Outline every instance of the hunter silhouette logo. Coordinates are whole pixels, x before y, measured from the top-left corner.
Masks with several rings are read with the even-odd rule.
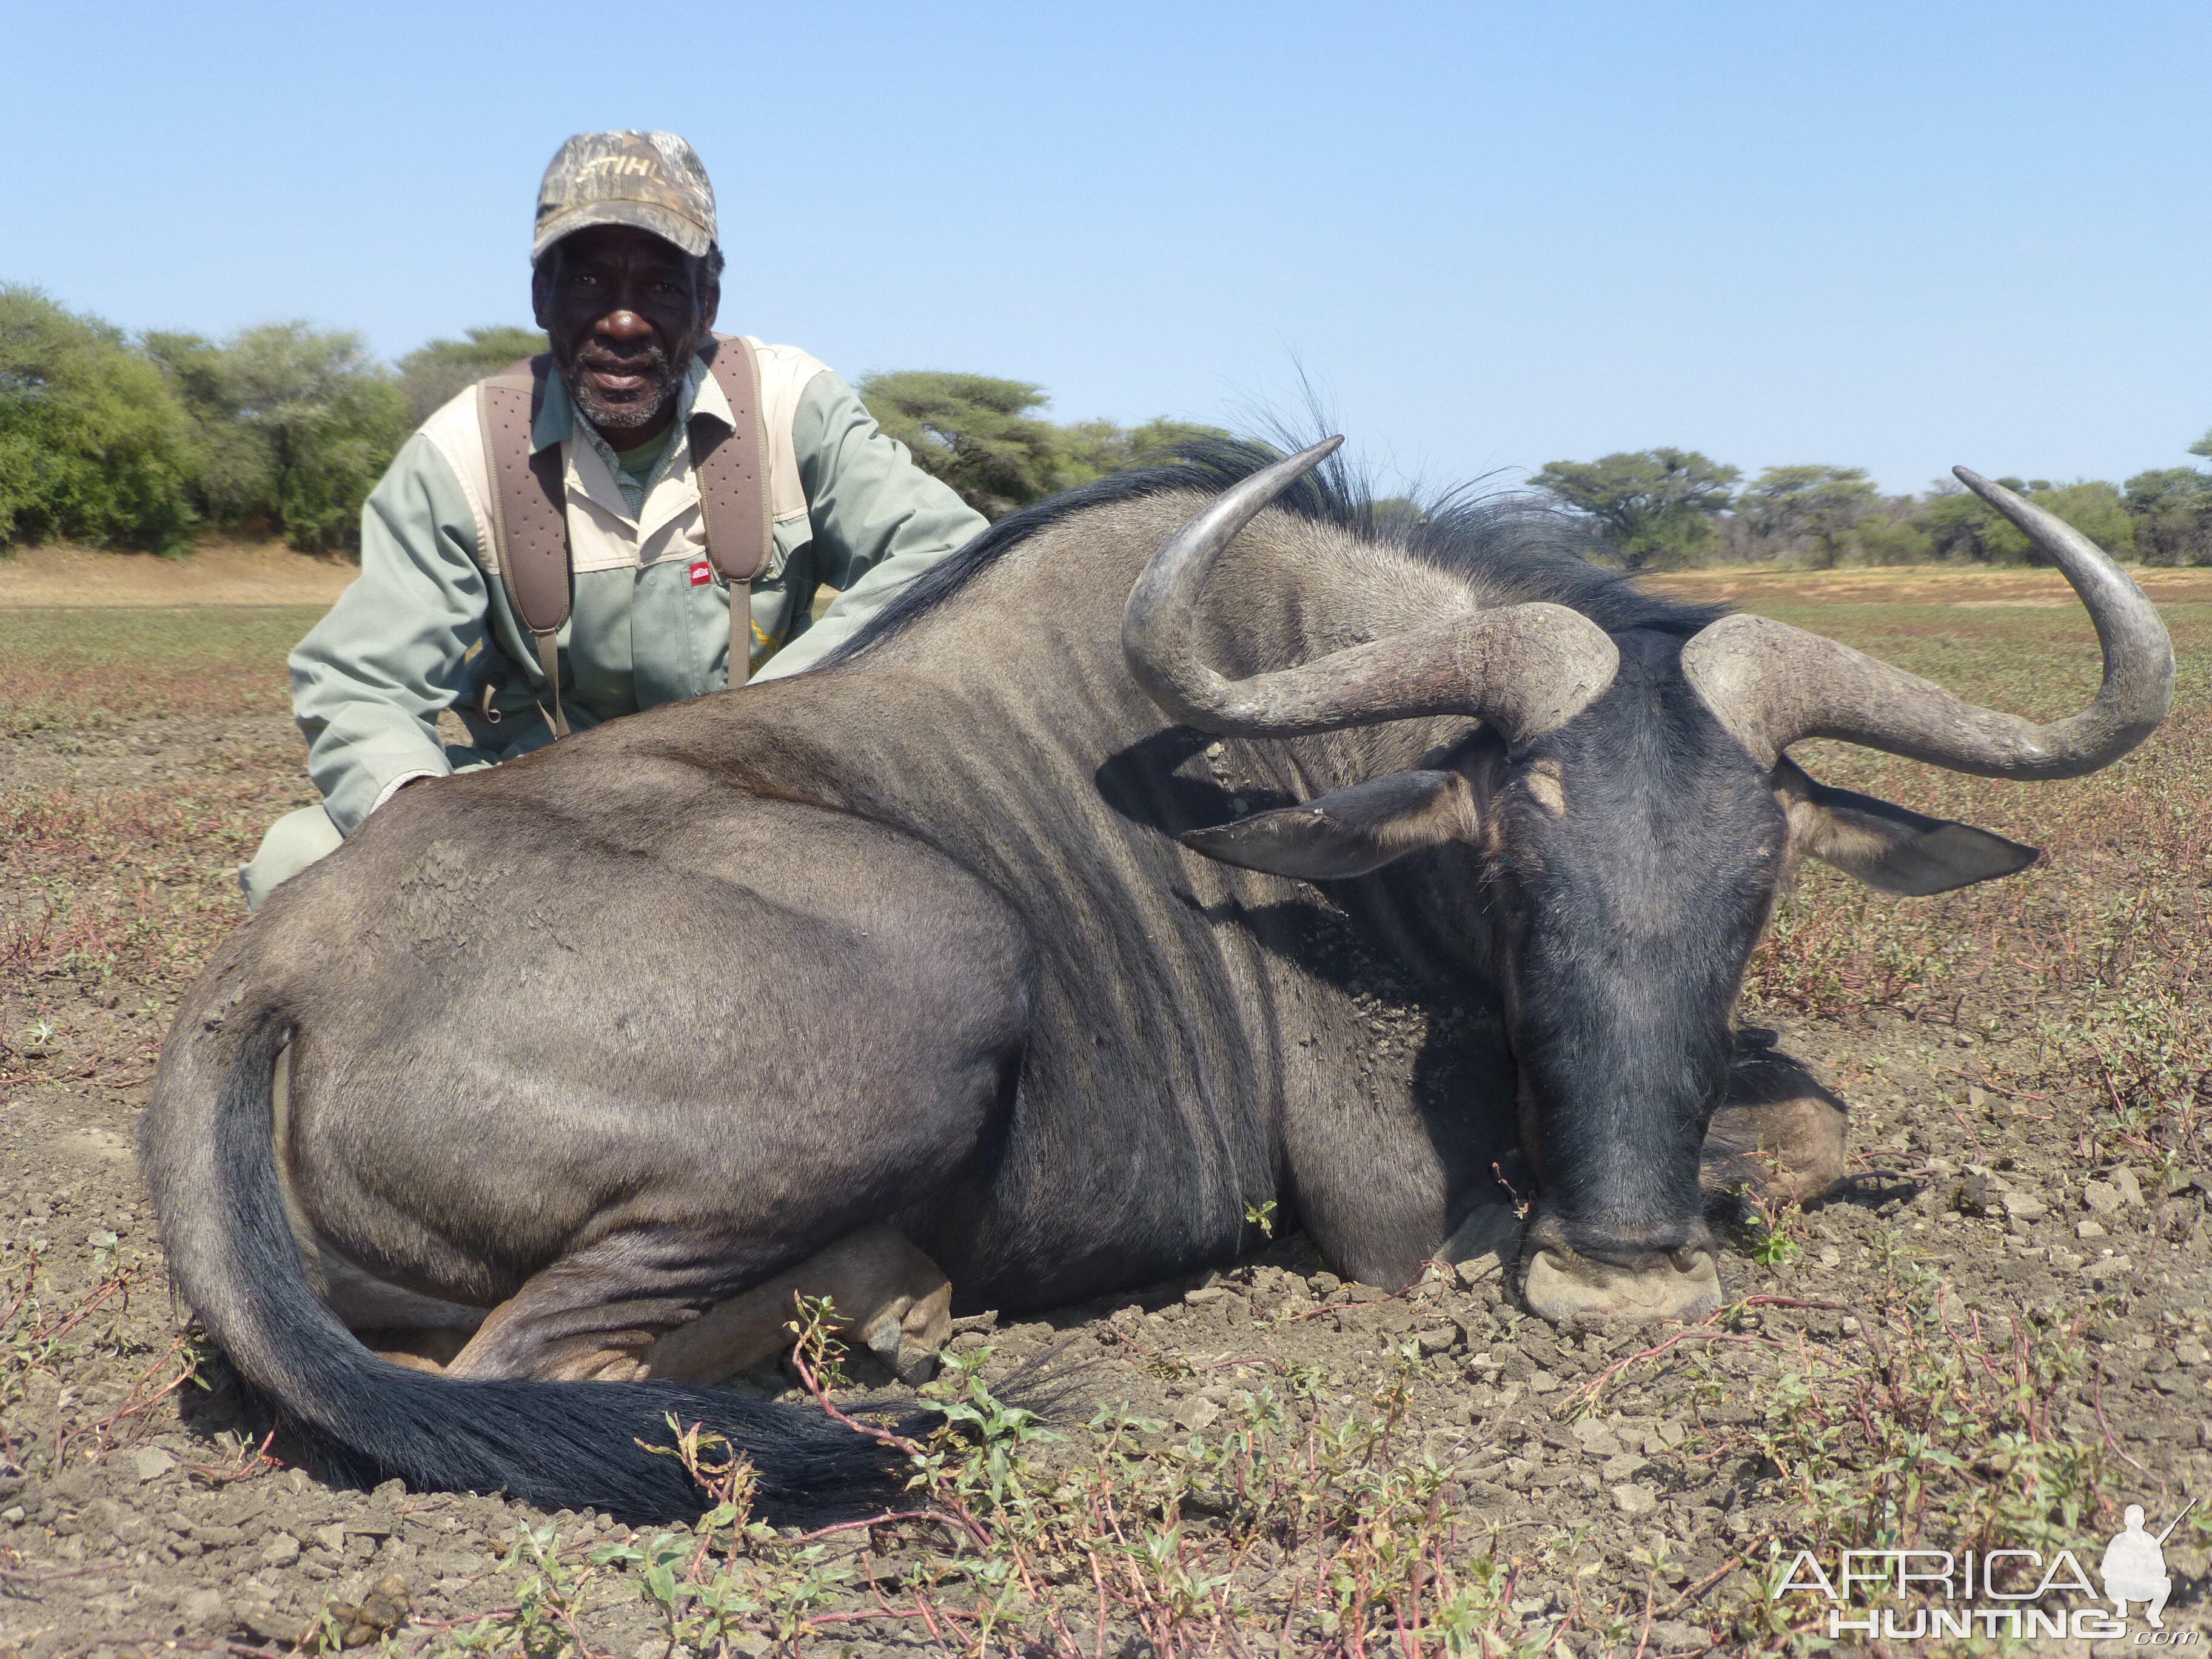
[[[2142,1505],[2126,1506],[2124,1529],[2107,1544],[2100,1564],[2105,1608],[2082,1562],[2071,1549],[1993,1548],[1960,1553],[1931,1548],[1845,1549],[1826,1565],[1810,1550],[1799,1550],[1771,1583],[1769,1596],[1777,1602],[1808,1594],[1826,1603],[1826,1634],[1833,1641],[1850,1636],[1910,1641],[1934,1638],[2112,1639],[2126,1637],[2129,1607],[2141,1603],[2148,1629],[2134,1635],[2136,1645],[2194,1647],[2203,1639],[2201,1630],[2167,1632],[2161,1614],[2174,1586],[2163,1555],[2164,1544],[2201,1500],[2193,1497],[2161,1533],[2150,1534]],[[2081,1599],[2070,1608],[2049,1599],[2063,1594]]]
[[[2113,1602],[2118,1617],[2125,1620],[2130,1601],[2146,1601],[2144,1618],[2152,1628],[2163,1629],[2162,1612],[2173,1585],[2165,1569],[2162,1545],[2199,1500],[2195,1498],[2154,1539],[2144,1528],[2145,1511],[2140,1505],[2129,1505],[2124,1513],[2124,1530],[2111,1540],[2100,1566],[2106,1598]]]

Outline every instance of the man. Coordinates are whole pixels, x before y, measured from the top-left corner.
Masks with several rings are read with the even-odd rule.
[[[575,728],[727,686],[732,641],[750,635],[746,663],[765,678],[803,671],[854,635],[908,581],[983,529],[984,520],[884,436],[846,383],[803,351],[752,340],[714,343],[721,258],[712,186],[690,145],[671,133],[624,131],[578,135],[562,146],[541,182],[532,252],[534,316],[550,337],[551,369],[538,379],[526,445],[566,537],[570,587],[564,625],[532,631],[509,588],[515,555],[502,546],[503,500],[486,441],[487,399],[471,387],[434,415],[402,449],[364,507],[361,574],[290,656],[295,707],[323,803],[278,819],[239,878],[252,908],[287,878],[333,849],[398,790],[414,782],[513,758]],[[702,472],[716,441],[738,430],[725,376],[746,350],[754,367],[765,561],[736,619],[723,550],[708,546]],[[435,723],[448,708],[460,713],[468,743],[441,744]],[[817,588],[842,590],[819,623],[811,616]],[[519,420],[511,465],[524,464]]]

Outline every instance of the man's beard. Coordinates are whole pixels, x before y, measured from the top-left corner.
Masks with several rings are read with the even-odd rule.
[[[678,393],[684,377],[656,343],[636,352],[618,356],[584,346],[567,368],[563,377],[574,404],[596,428],[633,430],[655,422]],[[641,392],[617,403],[609,403],[592,384],[588,374],[594,369],[641,375],[646,383]]]

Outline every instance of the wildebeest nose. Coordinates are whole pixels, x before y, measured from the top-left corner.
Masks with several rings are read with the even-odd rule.
[[[1528,1232],[1522,1255],[1522,1294],[1531,1310],[1554,1322],[1574,1316],[1626,1320],[1698,1318],[1720,1304],[1717,1251],[1702,1220],[1646,1229],[1610,1229],[1602,1233],[1571,1237],[1571,1229],[1540,1211]]]
[[[1611,1220],[1597,1222],[1577,1221],[1546,1213],[1540,1207],[1528,1235],[1533,1246],[1568,1251],[1589,1260],[1626,1267],[1655,1266],[1663,1261],[1686,1271],[1693,1261],[1713,1255],[1717,1245],[1701,1215],[1644,1223]]]

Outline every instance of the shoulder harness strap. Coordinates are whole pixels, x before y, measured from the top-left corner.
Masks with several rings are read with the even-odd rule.
[[[541,354],[478,384],[479,412],[492,488],[489,505],[501,580],[513,614],[530,633],[550,697],[550,724],[556,738],[569,735],[561,700],[557,634],[570,615],[572,592],[562,451],[557,444],[533,453],[531,438],[552,360]]]
[[[757,356],[742,337],[716,336],[704,355],[732,413],[732,426],[726,430],[712,420],[695,415],[689,434],[709,557],[728,586],[730,604],[729,685],[742,685],[749,677],[751,653],[750,586],[769,563],[773,550],[771,514]]]

